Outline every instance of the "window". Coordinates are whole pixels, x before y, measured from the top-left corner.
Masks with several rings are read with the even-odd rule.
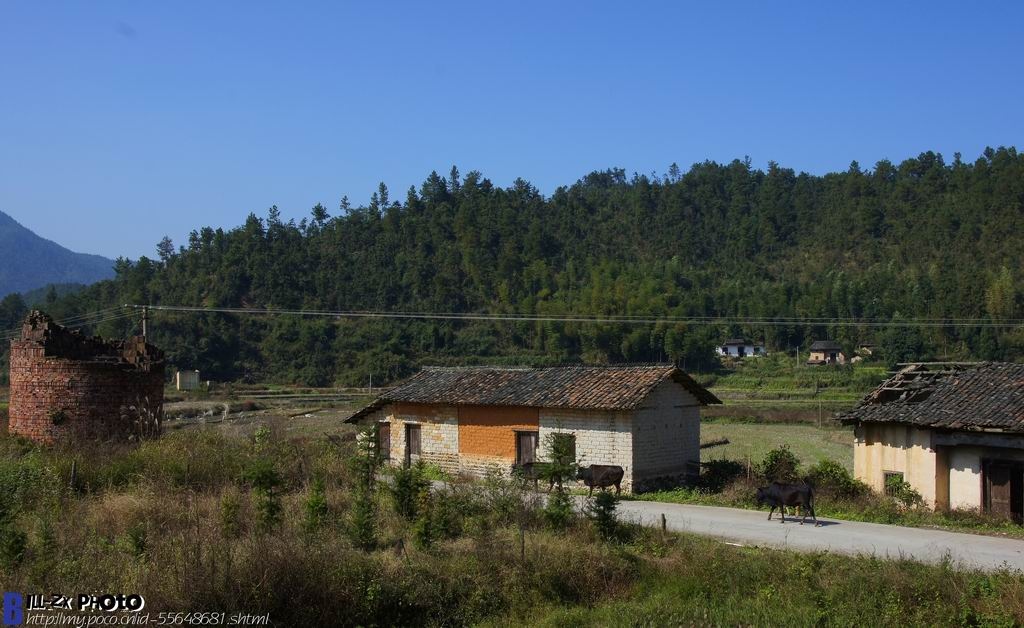
[[[516,432],[516,464],[523,464],[535,462],[537,459],[538,439],[538,432],[533,431],[527,432]]]
[[[386,422],[378,422],[377,445],[378,455],[380,460],[386,461],[390,460],[391,441],[390,436],[390,423]]]
[[[901,472],[884,472],[884,491],[887,496],[897,496],[900,487],[904,482],[904,474]]]
[[[561,454],[565,458],[561,462],[568,464],[574,464],[576,461],[576,438],[574,434],[564,433],[556,433],[554,436],[554,447],[556,451],[549,452],[553,462],[558,462],[554,460],[556,452]]]

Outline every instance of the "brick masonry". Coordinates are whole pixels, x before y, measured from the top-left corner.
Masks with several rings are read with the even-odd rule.
[[[545,436],[552,432],[571,432],[576,438],[576,455],[581,464],[606,464],[622,466],[625,472],[622,487],[624,491],[642,490],[666,482],[677,482],[691,477],[699,471],[700,407],[698,400],[681,385],[670,380],[656,387],[637,410],[592,410],[398,403],[389,404],[367,416],[364,420],[390,423],[391,464],[402,464],[405,459],[405,425],[420,425],[422,459],[453,473],[481,476],[494,468],[507,473],[515,459],[515,431],[520,430],[538,430],[542,460],[548,458],[544,446]]]
[[[164,379],[163,353],[139,337],[121,343],[86,337],[57,325],[45,314],[33,311],[24,323],[21,339],[11,342],[10,370],[9,432],[47,443],[73,438],[121,439],[157,433],[162,415]]]

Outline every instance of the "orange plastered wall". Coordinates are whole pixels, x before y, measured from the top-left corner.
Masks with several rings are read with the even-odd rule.
[[[498,457],[514,460],[516,452],[515,430],[539,430],[539,412],[537,408],[492,406],[459,406],[458,411],[459,453]]]

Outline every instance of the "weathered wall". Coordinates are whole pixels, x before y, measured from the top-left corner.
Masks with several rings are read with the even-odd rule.
[[[489,467],[497,467],[507,471],[516,459],[516,431],[536,431],[540,428],[538,408],[490,406],[458,406],[458,422],[460,465],[463,472],[478,475],[484,474]]]
[[[666,381],[656,387],[644,402],[644,406],[635,412],[633,422],[633,448],[632,457],[634,490],[643,490],[663,482],[675,483],[699,475],[700,450],[700,405],[696,398],[675,381]]]
[[[984,440],[990,441],[992,445],[961,445],[948,447],[949,453],[949,497],[952,508],[983,508],[983,461],[987,459],[1024,462],[1024,450],[1020,449],[1016,438],[1009,438],[998,435],[988,435]]]
[[[546,435],[552,432],[572,433],[575,437],[577,459],[582,466],[593,464],[618,465],[623,467],[624,474],[621,489],[629,491],[633,488],[633,454],[632,413],[594,410],[542,409],[540,413],[540,458],[544,460],[551,459],[545,447]]]
[[[907,482],[921,494],[928,504],[936,508],[983,509],[983,459],[994,459],[1024,461],[1024,452],[1018,437],[989,434],[934,433],[930,430],[895,424],[867,423],[858,428],[855,433],[855,476],[879,492],[884,491],[884,475],[886,471],[903,472]],[[960,441],[977,443],[958,445]]]
[[[389,405],[367,420],[384,421],[390,423],[391,463],[397,465],[404,464],[406,453],[406,425],[420,425],[421,451],[421,459],[425,462],[437,465],[444,470],[454,473],[459,471],[459,459],[458,452],[459,440],[456,407],[439,405],[402,403]]]
[[[44,344],[31,340],[12,341],[10,356],[10,388],[9,431],[44,443],[68,438],[123,438],[138,433],[138,421],[149,413],[162,418],[164,375],[162,362],[154,365],[148,370],[141,370],[132,365],[116,361],[78,360],[46,355]]]
[[[854,465],[855,476],[879,492],[884,492],[884,472],[901,472],[908,483],[919,492],[929,505],[934,506],[936,501],[937,469],[936,452],[932,445],[932,431],[899,424],[866,423],[855,430]]]

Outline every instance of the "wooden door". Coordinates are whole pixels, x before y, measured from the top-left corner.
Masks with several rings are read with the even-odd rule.
[[[391,446],[390,423],[386,422],[382,422],[378,424],[378,458],[385,461],[390,460]]]
[[[406,463],[411,464],[416,462],[420,459],[421,453],[421,429],[420,425],[411,424],[406,426]]]
[[[535,462],[539,439],[538,432],[516,432],[516,464],[523,464]]]
[[[986,509],[993,514],[1011,518],[1015,521],[1020,522],[1024,519],[1024,468],[1021,464],[1007,461],[993,460],[986,462],[983,468]]]

